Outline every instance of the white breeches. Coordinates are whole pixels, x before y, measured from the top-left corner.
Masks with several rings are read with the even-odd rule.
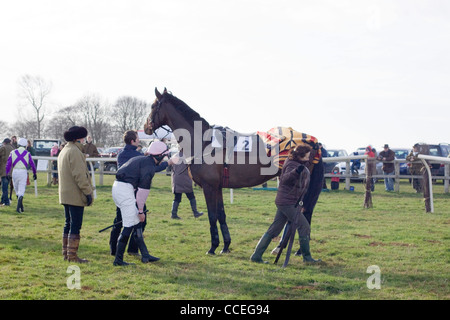
[[[23,196],[24,196],[27,180],[27,170],[25,169],[14,169],[12,173],[12,179],[15,192],[18,197]]]
[[[139,223],[138,210],[136,204],[136,200],[133,186],[131,184],[117,181],[115,181],[112,188],[112,196],[116,206],[120,208],[121,212],[122,219],[122,223],[123,227],[131,227]]]

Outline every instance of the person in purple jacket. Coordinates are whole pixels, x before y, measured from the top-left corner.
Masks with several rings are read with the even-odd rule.
[[[18,141],[19,148],[12,151],[11,152],[7,161],[6,168],[6,176],[12,171],[12,179],[15,192],[18,198],[18,201],[16,211],[20,213],[24,212],[23,199],[27,183],[28,169],[30,166],[33,172],[33,177],[35,181],[37,178],[35,165],[30,153],[26,150],[27,144],[27,140],[24,138],[20,138]]]
[[[299,224],[297,229],[300,237],[300,246],[304,262],[319,262],[311,257],[309,246],[310,226],[304,215],[300,211],[302,206],[297,206],[297,202],[307,192],[308,184],[301,182],[309,178],[309,171],[306,165],[309,160],[311,148],[306,145],[299,145],[290,151],[288,158],[284,163],[280,177],[280,181],[275,202],[277,210],[273,223],[271,225],[261,238],[250,260],[256,262],[263,263],[262,256],[265,251],[273,239],[278,236],[287,222],[293,222],[297,215]]]

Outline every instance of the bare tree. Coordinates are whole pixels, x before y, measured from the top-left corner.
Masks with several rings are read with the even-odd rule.
[[[128,130],[137,130],[143,127],[144,122],[149,112],[149,106],[146,102],[139,99],[135,97],[127,96],[119,97],[113,107],[113,115],[114,113],[113,121],[117,126],[119,131],[124,132]]]
[[[63,139],[63,135],[65,131],[69,129],[69,128],[78,124],[84,123],[84,119],[77,108],[75,106],[71,106],[67,107],[64,107],[55,112],[50,120],[51,124],[47,125],[45,131],[45,136],[49,138],[54,138]]]
[[[92,138],[95,143],[104,142],[101,140],[106,139],[109,133],[107,130],[109,129],[107,109],[108,103],[102,100],[98,95],[94,94],[87,94],[82,98],[75,104],[75,108],[77,108],[79,113],[82,117],[82,121],[81,125],[85,126]]]
[[[30,104],[34,111],[35,115],[36,132],[37,138],[41,138],[42,128],[43,122],[45,114],[45,110],[47,99],[51,91],[52,86],[51,82],[47,82],[39,76],[24,75],[20,78],[18,82],[20,89],[19,96]]]

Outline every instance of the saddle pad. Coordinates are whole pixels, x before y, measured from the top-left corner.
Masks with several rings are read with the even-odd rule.
[[[275,127],[265,132],[258,131],[257,133],[264,142],[266,150],[268,156],[274,156],[273,162],[281,169],[288,156],[290,149],[294,148],[298,145],[308,145],[313,148],[313,152],[311,152],[313,164],[317,164],[321,157],[321,151],[318,147],[318,139],[305,133],[299,132],[289,127]],[[277,145],[279,149],[278,154],[273,154]]]

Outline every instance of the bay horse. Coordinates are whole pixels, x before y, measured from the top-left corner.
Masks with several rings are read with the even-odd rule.
[[[217,222],[219,222],[224,242],[224,246],[221,253],[228,253],[231,240],[230,232],[227,225],[222,192],[223,188],[240,188],[257,186],[279,175],[281,171],[273,162],[270,156],[268,162],[264,141],[255,133],[252,137],[252,152],[225,151],[234,145],[240,134],[234,135],[222,144],[225,154],[219,149],[212,147],[213,127],[195,111],[182,101],[165,90],[162,94],[155,88],[156,99],[152,106],[151,111],[144,126],[144,132],[149,135],[153,134],[155,130],[163,126],[169,126],[179,144],[184,157],[191,155],[188,160],[190,173],[194,182],[202,188],[205,198],[210,226],[211,246],[207,253],[213,255],[220,243]],[[310,185],[303,201],[305,209],[304,213],[309,222],[315,205],[321,192],[324,172],[321,158],[319,163],[315,164],[312,172]]]

